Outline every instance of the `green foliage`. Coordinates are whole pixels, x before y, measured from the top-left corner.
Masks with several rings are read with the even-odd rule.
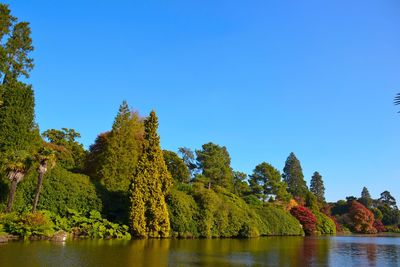
[[[253,173],[250,177],[250,186],[252,193],[259,198],[265,200],[272,195],[276,196],[277,199],[287,201],[290,199],[290,196],[286,190],[286,184],[281,181],[281,175],[279,171],[268,163],[264,162],[255,167]]]
[[[319,173],[320,172],[314,172],[314,173],[311,179],[310,186],[310,191],[316,196],[318,201],[322,203],[325,202],[325,189],[322,177]]]
[[[165,162],[166,165],[171,175],[177,182],[184,183],[189,183],[190,179],[190,172],[188,168],[182,159],[174,152],[166,150],[163,150],[163,155]]]
[[[199,211],[198,224],[198,228],[200,236],[209,238],[214,237],[250,237],[259,235],[258,226],[260,219],[254,211],[247,205],[243,199],[221,187],[215,185],[214,190],[204,188],[201,184],[197,184],[194,193],[194,197],[198,206]]]
[[[289,213],[271,204],[267,204],[263,206],[253,207],[261,219],[260,232],[263,235],[303,235],[304,233],[298,221]]]
[[[320,234],[336,234],[336,225],[334,221],[331,218],[324,214],[318,211],[313,210],[313,214],[314,214],[317,220],[317,232]]]
[[[233,182],[234,189],[234,193],[239,196],[243,196],[248,195],[251,191],[251,189],[248,183],[247,182],[247,174],[237,171],[235,171],[233,172],[234,176],[234,184]]]
[[[58,216],[52,216],[53,221],[55,224],[56,229],[65,231],[70,232],[76,237],[83,238],[93,238],[108,239],[112,238],[125,239],[130,239],[131,237],[128,230],[129,230],[128,226],[114,223],[102,218],[101,214],[97,211],[93,210],[87,213],[88,216],[84,216],[80,213],[72,209],[68,209],[65,218]]]
[[[164,160],[162,151],[160,147],[160,139],[157,133],[158,125],[158,118],[153,110],[145,121],[145,128],[143,152],[140,158],[132,184],[131,197],[131,211],[130,215],[131,229],[134,235],[141,238],[150,237],[168,237],[170,230],[170,223],[168,209],[165,200],[165,196],[168,192],[172,184],[172,178],[168,170]]]
[[[196,150],[198,166],[204,176],[208,178],[211,186],[217,185],[225,188],[231,191],[233,190],[233,173],[232,169],[230,165],[231,161],[229,154],[226,148],[212,143],[207,143],[202,146],[202,150]]]
[[[287,159],[285,165],[282,176],[284,181],[287,183],[288,187],[288,191],[295,197],[299,197],[304,198],[308,190],[306,183],[304,180],[304,177],[300,163],[300,162],[297,158],[293,152],[292,152]]]
[[[137,113],[133,112],[129,109],[128,104],[124,101],[120,106],[118,114],[115,119],[112,130],[108,136],[107,136],[104,155],[104,161],[100,169],[101,180],[107,190],[111,192],[115,192],[119,191],[124,192],[128,192],[133,175],[136,171],[138,160],[141,153],[143,133],[143,124],[142,120]]]
[[[185,193],[176,189],[172,189],[169,193],[166,199],[167,204],[168,204],[171,228],[175,236],[187,238],[188,237],[198,237],[199,235],[197,228],[198,220],[197,222],[198,213],[199,213],[197,205],[192,196]]]
[[[373,201],[369,192],[367,188],[365,187],[363,187],[361,194],[361,198],[357,200],[359,201],[359,202],[369,209],[370,209]]]
[[[24,151],[33,152],[40,141],[34,120],[34,100],[33,91],[31,87],[20,82],[16,82],[11,84],[7,84],[6,88],[1,93],[1,97],[3,101],[2,105],[0,107],[0,152],[4,153],[5,152],[24,150]]]
[[[16,213],[0,214],[0,224],[2,224],[5,231],[8,233],[20,236],[26,239],[32,236],[43,236],[47,237],[51,236],[54,232],[54,225],[48,214],[42,212],[38,212],[32,213],[28,212],[20,215]]]
[[[61,130],[50,129],[42,133],[42,136],[51,144],[54,151],[56,151],[56,155],[60,165],[67,169],[77,171],[83,170],[86,158],[86,152],[82,144],[76,141],[76,139],[81,137],[80,134],[73,129],[62,128]]]
[[[38,205],[38,209],[46,209],[56,214],[65,215],[68,208],[79,210],[83,212],[94,210],[101,210],[102,205],[100,200],[96,193],[95,187],[91,182],[89,177],[81,174],[75,174],[68,171],[57,165],[46,173],[41,192],[41,196]],[[27,173],[25,180],[21,183],[17,192],[15,202],[15,210],[19,211],[24,210],[29,210],[33,200],[35,188],[37,181],[37,174],[36,170],[32,170]]]
[[[9,83],[16,82],[20,76],[29,77],[29,73],[33,67],[33,59],[29,57],[29,53],[33,51],[32,40],[30,37],[31,31],[28,22],[19,22],[16,18],[12,16],[7,4],[0,3],[0,71],[0,85]]]

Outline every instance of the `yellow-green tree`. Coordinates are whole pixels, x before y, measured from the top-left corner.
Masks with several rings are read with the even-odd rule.
[[[153,237],[168,237],[170,232],[170,223],[167,205],[165,200],[165,196],[172,184],[172,178],[165,163],[160,145],[160,139],[157,133],[158,125],[158,118],[153,110],[145,121],[145,129],[143,147],[143,151],[138,163],[131,187],[131,204],[130,223],[132,232],[134,236],[142,238]]]

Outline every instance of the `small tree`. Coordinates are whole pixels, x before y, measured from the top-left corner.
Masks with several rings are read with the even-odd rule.
[[[16,151],[16,152],[8,154],[5,158],[4,164],[6,173],[7,173],[7,177],[11,183],[11,186],[7,203],[6,212],[11,212],[16,191],[18,183],[20,183],[24,178],[27,172],[30,167],[32,162],[30,156],[30,154],[25,151]]]
[[[361,199],[360,197],[359,202],[369,209],[370,209],[373,201],[369,192],[367,188],[365,187],[363,187],[361,194]]]

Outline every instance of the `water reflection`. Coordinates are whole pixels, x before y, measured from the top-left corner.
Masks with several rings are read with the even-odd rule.
[[[108,240],[92,240],[70,241],[63,244],[44,241],[28,242],[16,242],[0,246],[0,266],[144,266],[216,266],[220,267],[229,266],[399,266],[400,242],[400,237],[348,237],[271,237],[251,239],[157,240],[136,240],[130,241]]]

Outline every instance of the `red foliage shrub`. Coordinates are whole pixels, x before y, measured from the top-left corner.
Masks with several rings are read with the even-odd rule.
[[[352,230],[358,233],[376,233],[377,229],[373,226],[375,219],[373,213],[360,203],[354,200],[351,204],[350,211],[349,209],[349,214],[353,224]]]
[[[290,212],[301,224],[306,235],[311,235],[315,233],[316,232],[316,228],[317,220],[313,213],[307,208],[303,206],[296,206],[291,209]]]
[[[381,220],[376,219],[374,222],[373,226],[375,227],[378,232],[384,232],[386,230],[384,225],[383,224]]]

